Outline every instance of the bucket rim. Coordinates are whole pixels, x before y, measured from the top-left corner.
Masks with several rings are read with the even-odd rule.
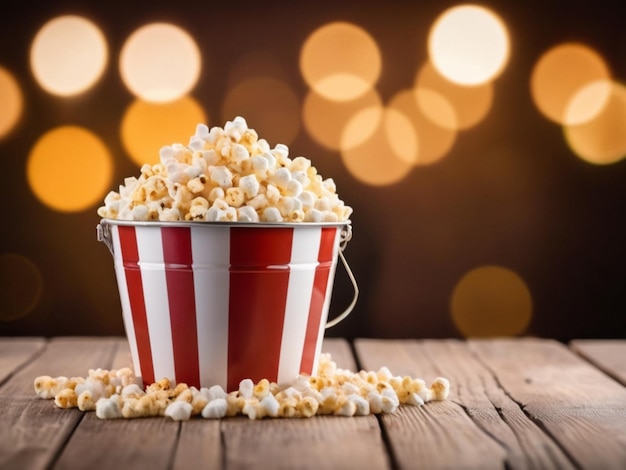
[[[332,222],[247,222],[209,221],[164,221],[154,220],[144,221],[102,218],[100,224],[131,226],[175,227],[188,227],[207,226],[230,227],[241,227],[245,228],[252,227],[256,228],[299,227],[339,227],[351,225],[351,220]]]

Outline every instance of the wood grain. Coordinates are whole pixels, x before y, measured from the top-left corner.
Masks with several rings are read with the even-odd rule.
[[[128,341],[124,338],[119,338],[117,341],[114,355],[113,356],[111,367],[113,369],[119,369],[128,367],[134,369],[133,365],[129,346]]]
[[[94,413],[57,409],[52,401],[37,398],[32,383],[38,375],[85,376],[90,368],[118,368],[131,366],[127,340],[120,338],[0,338],[0,469],[152,468],[157,469],[329,468],[405,469],[414,468],[532,468],[626,469],[626,387],[615,379],[626,367],[621,342],[575,341],[568,347],[554,341],[530,338],[461,341],[457,340],[357,340],[353,347],[343,339],[326,339],[323,348],[341,368],[375,370],[386,365],[395,374],[423,378],[428,384],[439,375],[451,381],[451,393],[447,401],[430,402],[421,407],[402,406],[395,414],[349,418],[322,415],[309,419],[267,419],[252,421],[245,417],[208,420],[197,418],[181,423],[165,418],[99,420]]]
[[[319,416],[309,419],[268,419],[252,421],[245,417],[222,420],[221,427],[225,450],[225,466],[231,469],[244,469],[248,468],[263,469],[327,469],[350,468],[387,469],[390,465],[378,422],[375,416],[369,416],[350,418],[330,416]],[[329,353],[340,368],[355,370],[356,366],[349,344],[343,339],[326,339],[322,351]]]
[[[577,353],[589,361],[626,387],[626,340],[575,340],[570,342],[570,347]]]
[[[45,340],[42,338],[20,338],[2,337],[0,340],[0,385],[7,379],[9,375],[35,356],[39,352],[45,347]]]
[[[92,412],[86,412],[73,434],[71,439],[64,448],[54,468],[66,470],[93,468],[167,468],[174,454],[179,432],[179,423],[169,419],[159,418],[148,418],[101,420]]]
[[[54,377],[61,376],[86,376],[90,368],[106,368],[110,367],[113,355],[119,338],[98,337],[94,338],[69,337],[67,338],[55,338],[48,341],[35,359],[16,371],[12,378],[0,388],[0,395],[6,394],[13,397],[32,398],[34,392],[33,383],[36,376],[47,375]]]
[[[582,468],[626,468],[626,389],[555,341],[527,338],[523,339],[477,340],[468,342],[469,347],[492,372],[508,395],[520,405],[526,415],[549,434],[575,463]]]
[[[67,338],[52,340],[46,343],[45,348],[31,361],[26,363],[7,380],[0,388],[0,414],[2,421],[0,428],[0,468],[44,469],[49,467],[72,434],[74,429],[83,417],[83,413],[76,409],[64,410],[56,408],[53,401],[40,399],[35,395],[33,384],[35,378],[40,375],[65,376],[85,375],[90,367],[108,367],[115,347],[115,341],[107,338]]]
[[[429,384],[438,376],[443,376],[452,381],[453,387],[450,399],[440,402],[430,402],[421,407],[411,406],[403,406],[394,414],[382,415],[381,421],[391,447],[396,465],[400,468],[414,468],[417,463],[424,468],[460,468],[503,469],[507,460],[507,451],[504,445],[500,443],[473,419],[459,402],[459,391],[465,386],[462,378],[458,378],[449,370],[441,366],[435,351],[430,351],[425,343],[411,340],[399,341],[367,339],[360,339],[355,342],[358,359],[362,367],[372,371],[386,365],[394,374],[424,379]],[[481,421],[487,422],[488,416]]]
[[[503,445],[507,452],[507,465],[511,468],[557,468],[562,469],[573,468],[573,464],[554,441],[538,426],[528,418],[520,407],[500,385],[498,379],[475,356],[464,341],[453,340],[413,342],[409,350],[414,354],[419,354],[421,349],[427,351],[428,355],[436,360],[438,368],[454,378],[454,388],[453,399],[463,407],[471,418],[496,441]]]
[[[226,452],[226,467],[234,469],[254,468],[263,469],[289,469],[293,468],[312,469],[360,468],[375,469],[385,469],[390,467],[376,417],[370,416],[351,418],[328,416],[319,416],[309,419],[279,419],[250,421],[246,418],[228,419],[221,422]]]
[[[323,343],[322,348],[322,353],[326,353],[330,354],[332,360],[336,363],[338,367],[354,371],[357,371],[357,365],[350,345],[346,340],[339,338],[326,338]]]
[[[174,462],[174,469],[186,470],[191,467],[209,469],[217,469],[226,466],[230,468],[243,468],[254,463],[254,468],[279,468],[280,462],[293,462],[290,458],[301,461],[306,454],[310,454],[308,438],[319,431],[319,424],[312,426],[309,420],[294,420],[295,424],[285,426],[285,419],[278,423],[266,419],[261,422],[242,417],[219,420],[195,419],[181,423],[181,432]],[[343,340],[327,340],[324,344],[323,350],[330,353],[332,357],[341,367],[350,368],[355,366],[349,344]],[[299,468],[318,468],[317,456],[308,456],[313,458],[300,464]],[[276,445],[281,439],[289,441],[289,445]]]
[[[179,438],[175,452],[173,466],[173,470],[186,470],[194,468],[201,468],[204,470],[217,470],[223,468],[224,456],[224,451],[221,439],[221,421],[197,418],[181,423]]]
[[[344,418],[326,417],[320,419],[272,420],[252,421],[245,417],[229,418],[222,420],[207,420],[199,418],[180,423],[178,439],[172,444],[171,435],[161,436],[163,448],[155,453],[162,462],[164,449],[173,455],[172,465],[174,469],[200,468],[217,469],[226,465],[230,468],[245,468],[253,463],[255,468],[280,468],[281,462],[291,462],[287,466],[291,468],[294,460],[300,462],[298,468],[335,468],[341,461],[346,467],[356,461],[372,468],[388,468],[386,453],[376,418],[371,416],[354,423]],[[93,414],[89,414],[78,426],[74,437],[62,455],[59,464],[64,469],[70,468],[80,448],[84,447],[96,429],[101,439],[113,447],[139,446],[140,439],[127,430],[127,426],[97,420]],[[329,339],[324,342],[323,351],[331,354],[333,360],[342,368],[352,369],[356,366],[349,343],[342,339]],[[118,339],[112,361],[112,368],[127,367],[130,362],[128,344],[124,339]],[[170,421],[164,418],[157,418],[150,420],[142,420],[135,425],[140,432],[151,432],[155,422]],[[106,459],[105,451],[94,450],[90,462]],[[123,451],[119,458],[127,462],[135,462],[135,454]],[[327,466],[320,465],[319,454],[325,454],[329,457]],[[359,451],[363,457],[356,458],[352,455],[353,451]],[[341,446],[337,444],[338,440],[345,441]],[[163,429],[156,428],[161,434]],[[275,445],[282,442],[286,445]]]

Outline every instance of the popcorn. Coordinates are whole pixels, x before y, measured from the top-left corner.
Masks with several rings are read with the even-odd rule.
[[[437,400],[444,400],[448,397],[450,385],[448,380],[441,377],[436,378],[431,386],[430,390],[432,394],[432,399]]]
[[[53,378],[49,376],[39,376],[35,381],[34,385],[36,394],[41,398],[46,399],[51,399],[55,397],[55,395],[65,388],[65,386],[68,380],[67,377],[61,377]]]
[[[445,400],[449,396],[450,382],[444,378],[438,376],[428,388],[423,379],[393,375],[385,366],[376,371],[360,371],[356,373],[338,367],[329,354],[321,354],[319,361],[317,376],[300,375],[289,385],[281,386],[266,379],[255,382],[250,379],[242,379],[237,390],[227,393],[220,385],[200,389],[183,383],[173,384],[168,378],[164,378],[142,389],[130,368],[116,370],[90,369],[86,378],[39,376],[34,381],[35,393],[41,398],[54,400],[56,406],[62,408],[78,408],[84,412],[95,411],[97,417],[101,419],[135,418],[153,416],[164,416],[176,421],[188,420],[198,416],[208,419],[219,419],[231,416],[244,415],[250,419],[275,418],[308,418],[318,415],[357,416],[385,413],[394,413],[401,405],[421,406],[432,400]],[[278,151],[278,158],[284,158]]]
[[[120,406],[120,397],[117,395],[113,395],[108,398],[102,398],[97,401],[95,410],[97,418],[104,419],[115,419],[123,417],[122,412]]]
[[[348,397],[348,401],[354,402],[355,406],[355,415],[361,416],[370,415],[370,405],[368,401],[363,397],[359,395],[352,395]]]
[[[250,379],[245,379],[240,382],[239,389],[239,395],[247,399],[252,397],[254,389],[254,384],[252,380]]]
[[[207,404],[201,413],[202,417],[210,419],[219,419],[225,417],[227,413],[228,408],[228,404],[226,398],[215,398]]]
[[[138,177],[127,177],[117,191],[110,191],[104,199],[104,205],[97,210],[102,218],[143,221],[155,220],[164,221],[289,222],[339,222],[348,220],[353,210],[337,196],[336,184],[332,178],[324,179],[318,174],[310,159],[300,156],[290,159],[287,145],[278,144],[273,148],[252,129],[242,117],[237,117],[220,128],[198,124],[187,145],[176,143],[160,148],[160,162],[153,165],[143,164]]]
[[[275,207],[266,207],[263,211],[261,216],[261,220],[268,222],[280,222],[284,220],[281,214],[279,209]]]
[[[77,404],[78,398],[74,389],[70,388],[66,388],[59,391],[54,397],[54,401],[56,406],[60,408],[72,408],[77,407],[78,403]]]
[[[270,393],[261,400],[260,405],[264,411],[264,414],[271,417],[277,417],[280,408],[280,404],[273,394]]]
[[[201,394],[205,395],[209,402],[218,399],[226,399],[227,394],[220,385],[215,385],[209,388],[202,388],[200,391]]]
[[[168,406],[165,411],[165,416],[169,417],[175,421],[180,421],[187,420],[191,417],[192,411],[192,405],[185,401],[181,401],[177,400]]]
[[[77,401],[77,407],[82,411],[94,411],[96,408],[96,403],[98,399],[94,397],[94,395],[91,391],[87,390],[78,395]]]

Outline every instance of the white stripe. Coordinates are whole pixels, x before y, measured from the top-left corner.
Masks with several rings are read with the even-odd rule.
[[[312,374],[316,374],[317,370],[319,357],[321,353],[323,340],[324,340],[325,330],[332,294],[338,257],[339,243],[339,237],[340,229],[337,227],[335,234],[333,245],[333,250],[332,263],[329,274],[326,290],[325,299],[321,314],[320,323],[312,371]]]
[[[315,276],[315,270],[318,265],[318,258],[321,236],[321,227],[294,227],[290,268],[290,272],[282,337],[277,381],[279,385],[291,383],[299,373],[303,350]]]
[[[209,387],[213,385],[221,385],[226,391],[227,381],[229,292],[230,238],[230,227],[204,226],[193,226],[191,230],[192,254],[194,274],[194,285],[196,308],[200,381],[202,387]]]
[[[138,353],[137,341],[135,335],[133,318],[123,262],[121,246],[119,235],[119,227],[116,225],[110,225],[113,248],[114,265],[121,305],[124,326],[129,346],[135,374],[140,376],[141,366]]]
[[[173,347],[166,278],[164,266],[161,231],[159,227],[137,226],[136,232],[145,303],[147,319],[153,363],[155,382],[165,377],[175,380],[175,372],[173,356]]]

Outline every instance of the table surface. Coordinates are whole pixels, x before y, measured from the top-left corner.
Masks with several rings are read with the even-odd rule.
[[[99,420],[93,412],[56,408],[53,401],[40,399],[34,394],[33,381],[39,375],[86,376],[89,368],[113,369],[128,366],[128,347],[124,338],[5,338],[0,340],[0,469],[148,468],[155,469],[224,468],[329,468],[405,469],[412,468],[533,468],[626,468],[626,340],[578,340],[566,345],[551,340],[534,338],[479,340],[397,340],[357,339],[352,344],[340,339],[326,339],[323,348],[341,368],[375,370],[385,365],[396,375],[408,375],[430,381],[440,375],[452,382],[449,399],[420,406],[402,405],[395,413],[357,417],[319,416],[307,419],[265,419],[252,421],[242,416],[217,420],[197,418],[180,422],[162,417],[133,419]]]

